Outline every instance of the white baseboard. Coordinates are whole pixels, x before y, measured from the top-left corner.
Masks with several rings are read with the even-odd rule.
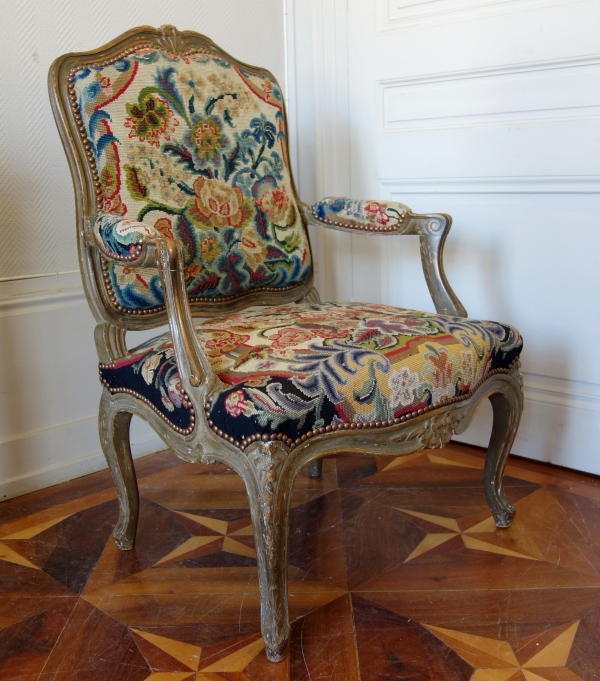
[[[44,430],[31,432],[0,442],[0,500],[8,499],[92,473],[106,468],[107,464],[101,451],[97,429],[97,416],[87,418]],[[132,454],[135,459],[163,450],[167,447],[148,425],[135,417],[132,421],[131,436]]]
[[[525,408],[512,453],[536,460],[587,472],[600,475],[600,452],[597,445],[600,440],[600,395],[598,385],[564,381],[564,380],[525,374],[524,379]],[[481,407],[467,431],[454,439],[461,442],[487,447],[492,427],[492,407],[487,401]]]

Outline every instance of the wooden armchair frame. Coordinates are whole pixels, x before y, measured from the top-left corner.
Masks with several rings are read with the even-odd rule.
[[[96,322],[95,340],[100,363],[110,365],[127,354],[126,331],[154,328],[168,322],[182,384],[194,412],[191,432],[179,431],[166,423],[146,401],[125,392],[113,394],[103,389],[99,414],[99,428],[102,447],[118,490],[120,517],[113,536],[120,549],[133,549],[138,517],[138,491],[129,440],[129,425],[133,413],[145,420],[177,455],[188,462],[223,462],[242,476],[249,498],[260,582],[262,631],[269,660],[276,662],[284,658],[289,631],[287,596],[287,563],[290,499],[295,478],[301,468],[311,463],[311,475],[320,475],[319,458],[339,452],[368,452],[375,455],[397,456],[445,445],[454,433],[464,432],[483,399],[491,399],[494,421],[484,472],[484,491],[497,526],[508,527],[515,512],[502,489],[503,470],[519,425],[523,402],[518,359],[509,369],[489,373],[470,393],[389,421],[370,424],[346,424],[347,428],[321,428],[291,445],[279,439],[260,438],[242,448],[220,436],[207,416],[207,397],[220,383],[203,352],[194,329],[193,317],[227,313],[255,305],[278,305],[294,302],[318,302],[311,277],[301,285],[286,291],[268,290],[253,292],[237,300],[190,304],[185,287],[182,242],[162,237],[144,239],[131,266],[159,269],[166,309],[134,316],[116,308],[102,285],[102,259],[110,257],[99,252],[90,225],[97,211],[101,187],[72,86],[74,72],[83,65],[101,64],[140,45],[153,46],[172,54],[209,50],[253,74],[271,74],[233,59],[204,36],[166,26],[156,29],[147,26],[131,30],[98,50],[62,56],[53,63],[48,80],[52,107],[69,162],[75,188],[79,257],[85,291]],[[408,212],[394,230],[368,229],[369,234],[419,235],[425,277],[438,313],[465,318],[466,311],[450,287],[443,269],[443,249],[451,224],[451,217],[443,214],[417,215]],[[353,232],[356,227],[318,219],[310,207],[299,202],[305,223]]]

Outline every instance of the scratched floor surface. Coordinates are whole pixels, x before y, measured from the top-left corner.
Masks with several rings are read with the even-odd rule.
[[[167,452],[137,462],[142,501],[136,551],[120,552],[109,538],[117,517],[117,500],[106,471],[0,504],[0,679],[15,681],[328,681],[540,681],[600,680],[600,480],[518,460],[508,466],[505,487],[518,512],[510,530],[495,529],[481,490],[483,454],[478,450],[452,444],[446,448],[395,459],[343,456],[325,460],[322,480],[312,480],[304,473],[295,484],[289,559],[290,614],[293,621],[288,658],[277,666],[267,662],[260,633],[257,573],[248,505],[240,478],[225,467],[184,464]]]

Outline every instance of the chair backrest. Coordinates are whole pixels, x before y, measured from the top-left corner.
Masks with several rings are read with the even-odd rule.
[[[186,286],[194,313],[213,314],[251,305],[291,302],[304,296],[312,285],[312,259],[306,226],[303,222],[289,164],[286,117],[281,89],[270,72],[238,62],[204,36],[167,27],[133,29],[102,48],[89,52],[65,55],[54,62],[50,74],[50,90],[54,113],[69,159],[75,185],[81,266],[89,300],[98,321],[111,320],[132,329],[164,322],[163,296],[157,271],[109,263],[90,246],[90,220],[100,211],[145,222],[163,234],[182,240],[186,253]]]

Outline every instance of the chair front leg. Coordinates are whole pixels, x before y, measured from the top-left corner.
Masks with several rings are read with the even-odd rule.
[[[249,466],[242,475],[249,496],[257,558],[261,599],[261,626],[267,657],[272,663],[285,659],[289,630],[287,587],[287,564],[291,491],[295,474],[293,469],[284,465],[289,453],[277,442],[258,442],[245,450]]]
[[[120,509],[119,520],[114,530],[113,535],[116,545],[123,550],[130,550],[134,548],[139,512],[139,497],[137,481],[130,448],[130,425],[132,414],[128,412],[114,410],[110,395],[105,389],[100,402],[99,419],[99,432],[102,449],[112,475],[117,490]]]

